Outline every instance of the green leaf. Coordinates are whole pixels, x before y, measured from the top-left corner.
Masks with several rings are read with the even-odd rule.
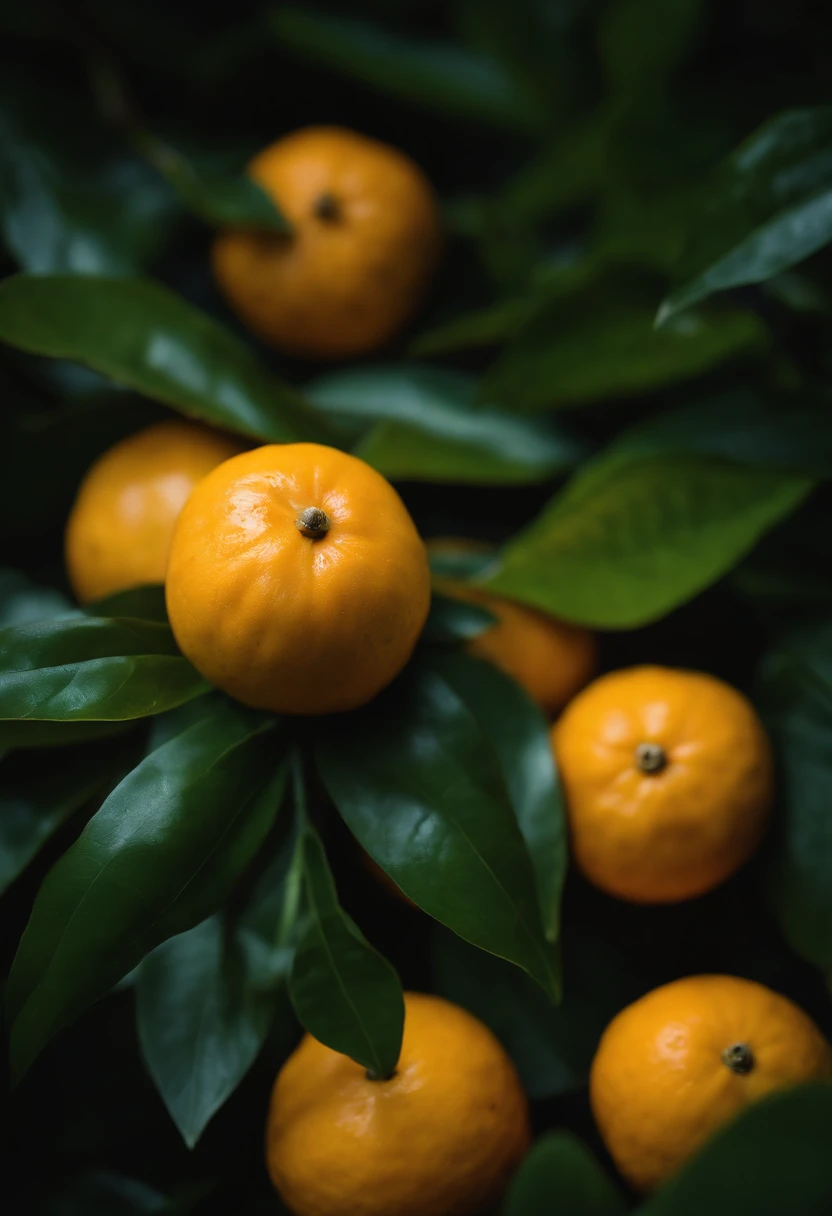
[[[25,870],[43,846],[67,819],[87,803],[106,784],[109,774],[106,767],[102,769],[100,748],[74,748],[56,763],[53,758],[46,762],[38,752],[5,757],[0,768],[0,895]]]
[[[361,437],[354,452],[390,479],[468,483],[522,483],[546,479],[575,466],[587,450],[585,445],[549,421],[520,419],[494,406],[478,406],[475,402],[475,380],[461,373],[418,365],[398,365],[347,370],[321,377],[306,388],[308,397],[339,424],[372,428]]]
[[[274,820],[284,779],[271,720],[217,697],[206,700],[202,719],[152,752],[122,780],[44,881],[14,961],[7,988],[7,1010],[12,1020],[11,1051],[13,1073],[20,1078],[54,1035],[105,993],[159,943],[194,926],[221,905],[263,841]]]
[[[290,850],[284,849],[263,874],[246,906],[240,915],[217,914],[158,946],[140,965],[136,984],[138,1033],[143,1059],[170,1114],[189,1148],[193,1148],[211,1119],[242,1081],[264,1044],[277,1009],[277,989],[288,973],[293,952],[277,940]]]
[[[0,718],[63,721],[97,720],[120,721],[162,712],[205,693],[210,687],[179,652],[168,625],[150,621],[85,617],[48,621],[0,631]]]
[[[164,585],[146,585],[114,593],[104,598],[84,606],[84,612],[97,617],[118,618],[126,617],[168,624]]]
[[[794,510],[813,487],[809,479],[701,457],[671,457],[622,463],[613,455],[586,466],[546,508],[542,515],[504,549],[502,564],[486,582],[488,588],[573,622],[605,628],[635,628],[661,617],[724,575],[771,526]]]
[[[90,1216],[94,1212],[101,1216],[175,1216],[181,1210],[164,1195],[140,1180],[103,1170],[96,1170],[77,1175],[63,1185],[44,1210],[44,1216]]]
[[[317,752],[321,777],[343,818],[360,843],[411,900],[463,938],[522,967],[554,998],[558,990],[554,953],[544,936],[535,891],[534,873],[494,755],[468,707],[437,671],[412,665],[401,680],[366,709],[344,717],[321,737]]]
[[[616,0],[598,22],[599,47],[609,81],[613,104],[619,112],[623,108],[645,107],[652,101],[659,100],[678,61],[691,51],[698,28],[703,21],[702,0]]]
[[[309,914],[309,925],[296,951],[290,978],[290,994],[297,1017],[308,1032],[331,1049],[351,1057],[377,1079],[388,1078],[395,1070],[401,1048],[404,1023],[404,1002],[400,981],[392,965],[369,944],[359,929],[341,907],[322,845],[315,831],[308,826],[303,829],[298,846],[302,849],[304,882]]]
[[[424,640],[433,643],[443,643],[465,641],[477,636],[494,625],[497,619],[492,612],[478,604],[468,603],[433,591],[429,615],[422,635]]]
[[[765,281],[819,250],[832,239],[832,106],[784,112],[765,123],[720,166],[706,187],[690,231],[689,241],[674,289],[661,306],[656,322],[661,325],[676,313],[717,292],[744,285]]]
[[[284,442],[305,438],[325,442],[331,434],[325,423],[298,394],[271,375],[251,351],[215,321],[152,280],[89,277],[17,275],[0,282],[0,340],[33,354],[76,361],[138,392],[206,422],[264,440]]]
[[[526,296],[502,301],[492,305],[459,315],[421,334],[411,342],[409,349],[411,354],[419,357],[455,353],[460,350],[475,349],[501,343],[520,328],[534,310],[534,304]]]
[[[745,464],[802,473],[821,478],[832,477],[832,430],[829,426],[828,403],[820,400],[776,400],[753,391],[740,390],[722,393],[660,414],[623,432],[615,441],[614,452],[622,461],[688,453],[725,458]]]
[[[4,242],[21,269],[36,274],[135,274],[152,261],[169,233],[177,206],[167,185],[151,170],[98,130],[93,114],[63,93],[54,92],[42,74],[36,90],[22,73],[14,79],[6,66],[0,94],[0,231]]]
[[[78,722],[24,720],[0,720],[0,749],[32,748],[66,746],[91,740],[105,738],[122,733],[131,726],[133,722],[84,721]]]
[[[629,1210],[625,1200],[584,1143],[568,1132],[550,1132],[537,1140],[510,1183],[504,1206],[505,1216],[550,1216],[554,1212],[561,1211],[572,1216],[623,1216]]]
[[[832,1087],[817,1084],[778,1094],[752,1105],[715,1137],[640,1209],[640,1216],[714,1216],[816,1216],[832,1210],[832,1172],[829,1161],[829,1146],[832,1135]]]
[[[460,653],[452,653],[432,658],[431,665],[461,698],[475,719],[494,751],[535,870],[542,920],[548,941],[556,941],[559,932],[561,895],[567,867],[567,850],[565,811],[546,720],[521,687],[491,664]]]
[[[65,618],[80,615],[62,594],[53,589],[36,584],[20,571],[0,567],[0,629],[56,618]]]
[[[828,626],[804,630],[791,641],[790,649],[769,655],[763,669],[760,692],[761,707],[775,746],[779,764],[781,796],[775,846],[770,852],[769,891],[782,930],[792,947],[807,959],[826,970],[832,970],[832,829],[827,808],[832,794],[832,762],[829,745],[832,718],[832,637]]]
[[[764,346],[768,336],[759,318],[749,312],[724,312],[710,316],[691,313],[656,331],[653,322],[653,308],[628,301],[617,304],[575,308],[567,313],[560,302],[542,311],[511,340],[486,377],[481,390],[492,398],[510,400],[514,409],[529,411],[587,405],[597,401],[655,390],[704,373],[727,359]]]
[[[322,62],[334,70],[359,79],[362,84],[446,114],[484,121],[501,126],[525,128],[539,124],[540,114],[524,88],[502,70],[498,64],[450,42],[432,42],[411,36],[403,37],[366,22],[318,10],[313,12],[299,6],[283,4],[270,11],[270,26],[279,42],[305,57]]]

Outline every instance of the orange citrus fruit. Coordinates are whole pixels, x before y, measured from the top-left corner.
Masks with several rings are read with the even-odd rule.
[[[514,1066],[490,1030],[468,1012],[437,997],[406,993],[404,1038],[398,1068],[389,1080],[371,1080],[361,1066],[306,1036],[279,1073],[273,1090],[266,1134],[266,1157],[270,1176],[285,1204],[295,1216],[451,1216],[475,1213],[498,1200],[512,1172],[530,1143],[528,1106]]]
[[[175,521],[194,486],[214,467],[240,450],[240,444],[203,426],[184,421],[168,420],[149,427],[115,444],[92,465],[81,485],[67,523],[64,553],[70,582],[79,601],[87,603],[127,588],[163,582]]]
[[[499,597],[473,585],[456,583],[443,585],[439,588],[458,598],[481,604],[495,615],[497,622],[466,644],[469,652],[491,662],[519,683],[544,712],[554,716],[586,683],[596,666],[597,650],[595,636],[587,630],[558,620],[530,607]]]
[[[591,1069],[590,1098],[598,1128],[620,1172],[635,1188],[648,1191],[666,1179],[718,1128],[749,1104],[778,1089],[832,1075],[832,1051],[813,1021],[790,1000],[757,983],[728,976],[711,975],[685,978],[654,990],[619,1013],[604,1032]]]
[[[321,714],[355,708],[370,700],[396,676],[408,660],[426,620],[430,599],[430,577],[425,547],[401,499],[387,481],[364,462],[348,454],[317,444],[267,445],[227,460],[204,479],[189,498],[175,529],[166,582],[166,598],[171,625],[181,650],[207,679],[247,705],[287,714]]]
[[[270,145],[251,162],[249,173],[272,197],[291,226],[291,234],[233,230],[217,237],[212,258],[217,281],[233,308],[253,331],[275,346],[310,357],[337,358],[374,350],[390,341],[418,305],[439,257],[441,237],[437,206],[429,183],[416,165],[397,149],[337,126],[300,130]]]
[[[769,741],[749,700],[723,682],[706,674],[658,667],[637,667],[602,676],[584,689],[566,709],[552,731],[553,746],[563,782],[574,857],[583,874],[607,893],[636,902],[655,903],[677,901],[700,895],[721,883],[745,862],[762,836],[773,798],[773,767]]]

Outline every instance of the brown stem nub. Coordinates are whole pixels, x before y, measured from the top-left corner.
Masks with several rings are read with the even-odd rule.
[[[365,1076],[369,1081],[376,1082],[382,1082],[391,1080],[396,1074],[396,1070],[387,1075],[381,1075],[372,1069],[367,1069]]]
[[[749,1044],[742,1042],[738,1042],[726,1048],[722,1053],[721,1059],[726,1066],[737,1075],[746,1075],[751,1072],[755,1065],[754,1057]]]
[[[331,521],[325,512],[317,507],[308,507],[302,511],[295,521],[297,529],[305,536],[311,539],[319,539],[326,535],[331,526]]]
[[[668,764],[668,758],[664,749],[660,744],[646,742],[638,745],[635,752],[636,764],[640,771],[646,774],[656,774],[662,771]]]
[[[316,218],[325,221],[333,221],[339,218],[340,212],[338,201],[332,193],[326,191],[317,196],[313,204],[313,213]]]

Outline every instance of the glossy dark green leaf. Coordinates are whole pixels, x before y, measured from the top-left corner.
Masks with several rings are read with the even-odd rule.
[[[584,1143],[568,1132],[550,1132],[536,1141],[511,1181],[504,1205],[504,1216],[547,1216],[561,1211],[572,1216],[624,1216],[629,1208],[620,1192]]]
[[[796,509],[814,484],[807,478],[692,455],[621,463],[613,455],[586,466],[544,510],[541,516],[504,549],[502,566],[486,581],[489,588],[569,620],[604,628],[631,628],[656,620],[724,575],[754,544],[767,529]]]
[[[177,207],[169,188],[153,171],[129,154],[97,124],[91,109],[54,90],[43,73],[35,90],[23,75],[17,76],[7,66],[0,89],[0,231],[7,248],[21,269],[35,274],[135,274],[152,261],[169,234]]]
[[[321,737],[317,753],[321,777],[343,818],[360,843],[412,901],[467,940],[524,968],[553,997],[558,991],[553,948],[546,942],[537,902],[533,870],[493,752],[468,707],[438,672],[415,664],[396,685],[365,710],[344,717]]]
[[[487,374],[482,391],[490,397],[510,401],[514,409],[532,411],[555,407],[581,406],[609,398],[655,390],[704,373],[727,359],[763,347],[768,339],[760,319],[750,312],[725,312],[711,316],[691,313],[656,331],[651,307],[627,301],[612,306],[602,305],[567,312],[561,303],[545,310],[519,331]]]
[[[555,942],[559,932],[561,895],[567,867],[567,849],[565,812],[546,721],[539,710],[520,686],[491,664],[457,652],[431,658],[431,665],[463,700],[495,752],[515,813],[535,870],[542,919],[547,938]]]
[[[817,1084],[778,1094],[751,1106],[711,1140],[676,1176],[672,1178],[639,1210],[641,1216],[718,1216],[820,1216],[832,1209],[832,1172],[829,1161],[829,1146],[832,1135],[832,1087]]]
[[[430,610],[423,634],[424,640],[435,643],[457,642],[471,639],[493,626],[497,622],[494,614],[480,605],[466,602],[434,592],[432,597]]]
[[[126,617],[168,624],[164,585],[147,585],[118,592],[89,604],[85,605],[84,610],[87,614],[99,617],[116,618]]]
[[[343,371],[319,378],[306,388],[308,397],[338,423],[359,426],[364,432],[354,451],[390,479],[512,484],[542,480],[572,468],[586,452],[585,445],[547,420],[522,420],[493,405],[479,406],[475,403],[475,382],[471,376],[443,369],[406,364]]]
[[[46,621],[0,631],[0,718],[59,721],[126,720],[162,712],[206,692],[210,687],[179,652],[168,625],[128,618],[114,619],[82,616],[65,620]]]
[[[679,267],[678,284],[662,305],[657,320],[660,325],[678,312],[715,293],[746,284],[763,282],[812,254],[832,240],[832,106],[784,112],[763,125],[720,166],[708,184],[691,226],[688,248]]]
[[[349,1056],[380,1080],[393,1074],[400,1054],[404,1022],[404,1004],[401,983],[391,964],[371,946],[357,926],[339,905],[337,893],[320,839],[310,826],[302,830],[299,846],[302,850],[305,895],[310,920],[296,951],[290,978],[290,994],[298,1019],[309,1033],[334,1050]]]
[[[802,632],[798,646],[803,655],[783,651],[770,655],[763,669],[759,700],[775,746],[779,763],[781,800],[771,856],[769,891],[780,925],[793,948],[818,966],[832,970],[832,824],[827,810],[832,793],[832,759],[829,742],[832,725],[832,641],[828,626],[819,631]]]
[[[33,354],[79,362],[142,394],[210,423],[265,440],[284,442],[305,438],[325,442],[330,434],[325,423],[297,393],[271,375],[252,352],[215,321],[155,281],[55,275],[39,277],[18,274],[0,283],[0,340]]]
[[[88,802],[106,784],[109,774],[102,762],[101,750],[95,748],[73,748],[60,759],[46,758],[40,753],[25,753],[5,757],[0,768],[0,893],[6,890],[31,862],[42,847],[67,819]]]
[[[537,125],[540,115],[525,91],[493,61],[449,42],[431,42],[411,36],[403,37],[373,24],[331,12],[311,12],[298,5],[281,4],[271,11],[271,29],[280,42],[302,56],[322,62],[337,71],[360,79],[363,84],[440,112],[512,127]]]
[[[194,926],[221,905],[266,836],[274,820],[283,783],[279,739],[272,729],[273,720],[218,698],[206,698],[204,718],[152,752],[113,790],[74,844],[52,869],[42,886],[13,964],[7,988],[7,1010],[12,1019],[11,1050],[14,1075],[21,1077],[52,1037],[129,972],[148,952],[163,941]]]
[[[56,618],[64,618],[79,614],[64,595],[54,589],[39,585],[17,570],[2,568],[0,572],[0,629]]]
[[[286,978],[293,954],[289,946],[278,941],[290,849],[285,849],[265,871],[242,912],[234,916],[228,913],[215,915],[158,946],[140,965],[136,982],[138,1035],[144,1061],[168,1110],[189,1148],[195,1145],[211,1118],[237,1088],[262,1048],[277,1009],[276,988]]]

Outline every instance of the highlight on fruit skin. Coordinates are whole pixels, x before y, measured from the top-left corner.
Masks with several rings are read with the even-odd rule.
[[[78,491],[65,528],[65,562],[70,583],[79,602],[87,603],[136,586],[163,583],[176,519],[195,485],[212,469],[241,450],[241,442],[197,423],[169,418],[125,438],[103,453],[88,470]]]
[[[528,1104],[513,1062],[489,1029],[469,1012],[437,996],[405,992],[405,1022],[401,1056],[390,1079],[370,1079],[364,1068],[306,1035],[278,1073],[272,1094],[266,1129],[266,1163],[273,1184],[293,1216],[455,1216],[459,1213],[480,1213],[499,1201],[509,1178],[531,1144]]]
[[[684,978],[655,989],[622,1010],[606,1028],[593,1061],[590,1078],[590,1100],[597,1127],[620,1173],[639,1191],[651,1191],[676,1172],[712,1134],[750,1104],[775,1091],[806,1082],[832,1078],[832,1049],[812,1019],[792,1001],[760,984],[733,976],[709,975]]]
[[[166,598],[171,625],[179,647],[206,679],[249,706],[289,714],[326,714],[357,708],[373,698],[397,676],[410,657],[427,618],[430,601],[430,576],[425,546],[394,487],[362,460],[333,448],[307,443],[265,446],[237,456],[216,468],[193,492],[176,526],[166,581]]]
[[[309,127],[285,136],[262,150],[251,162],[248,172],[275,201],[292,228],[287,235],[233,229],[219,235],[213,246],[214,275],[226,299],[245,324],[269,344],[300,356],[323,359],[345,358],[376,350],[391,342],[420,304],[439,259],[442,243],[438,206],[431,186],[418,166],[401,151],[355,132],[337,127]]]
[[[774,776],[770,743],[758,715],[745,696],[721,680],[703,673],[646,665],[614,672],[596,679],[570,703],[552,729],[551,740],[563,785],[574,862],[587,879],[609,894],[637,903],[677,902],[707,893],[732,875],[750,858],[765,831],[773,804]]]

